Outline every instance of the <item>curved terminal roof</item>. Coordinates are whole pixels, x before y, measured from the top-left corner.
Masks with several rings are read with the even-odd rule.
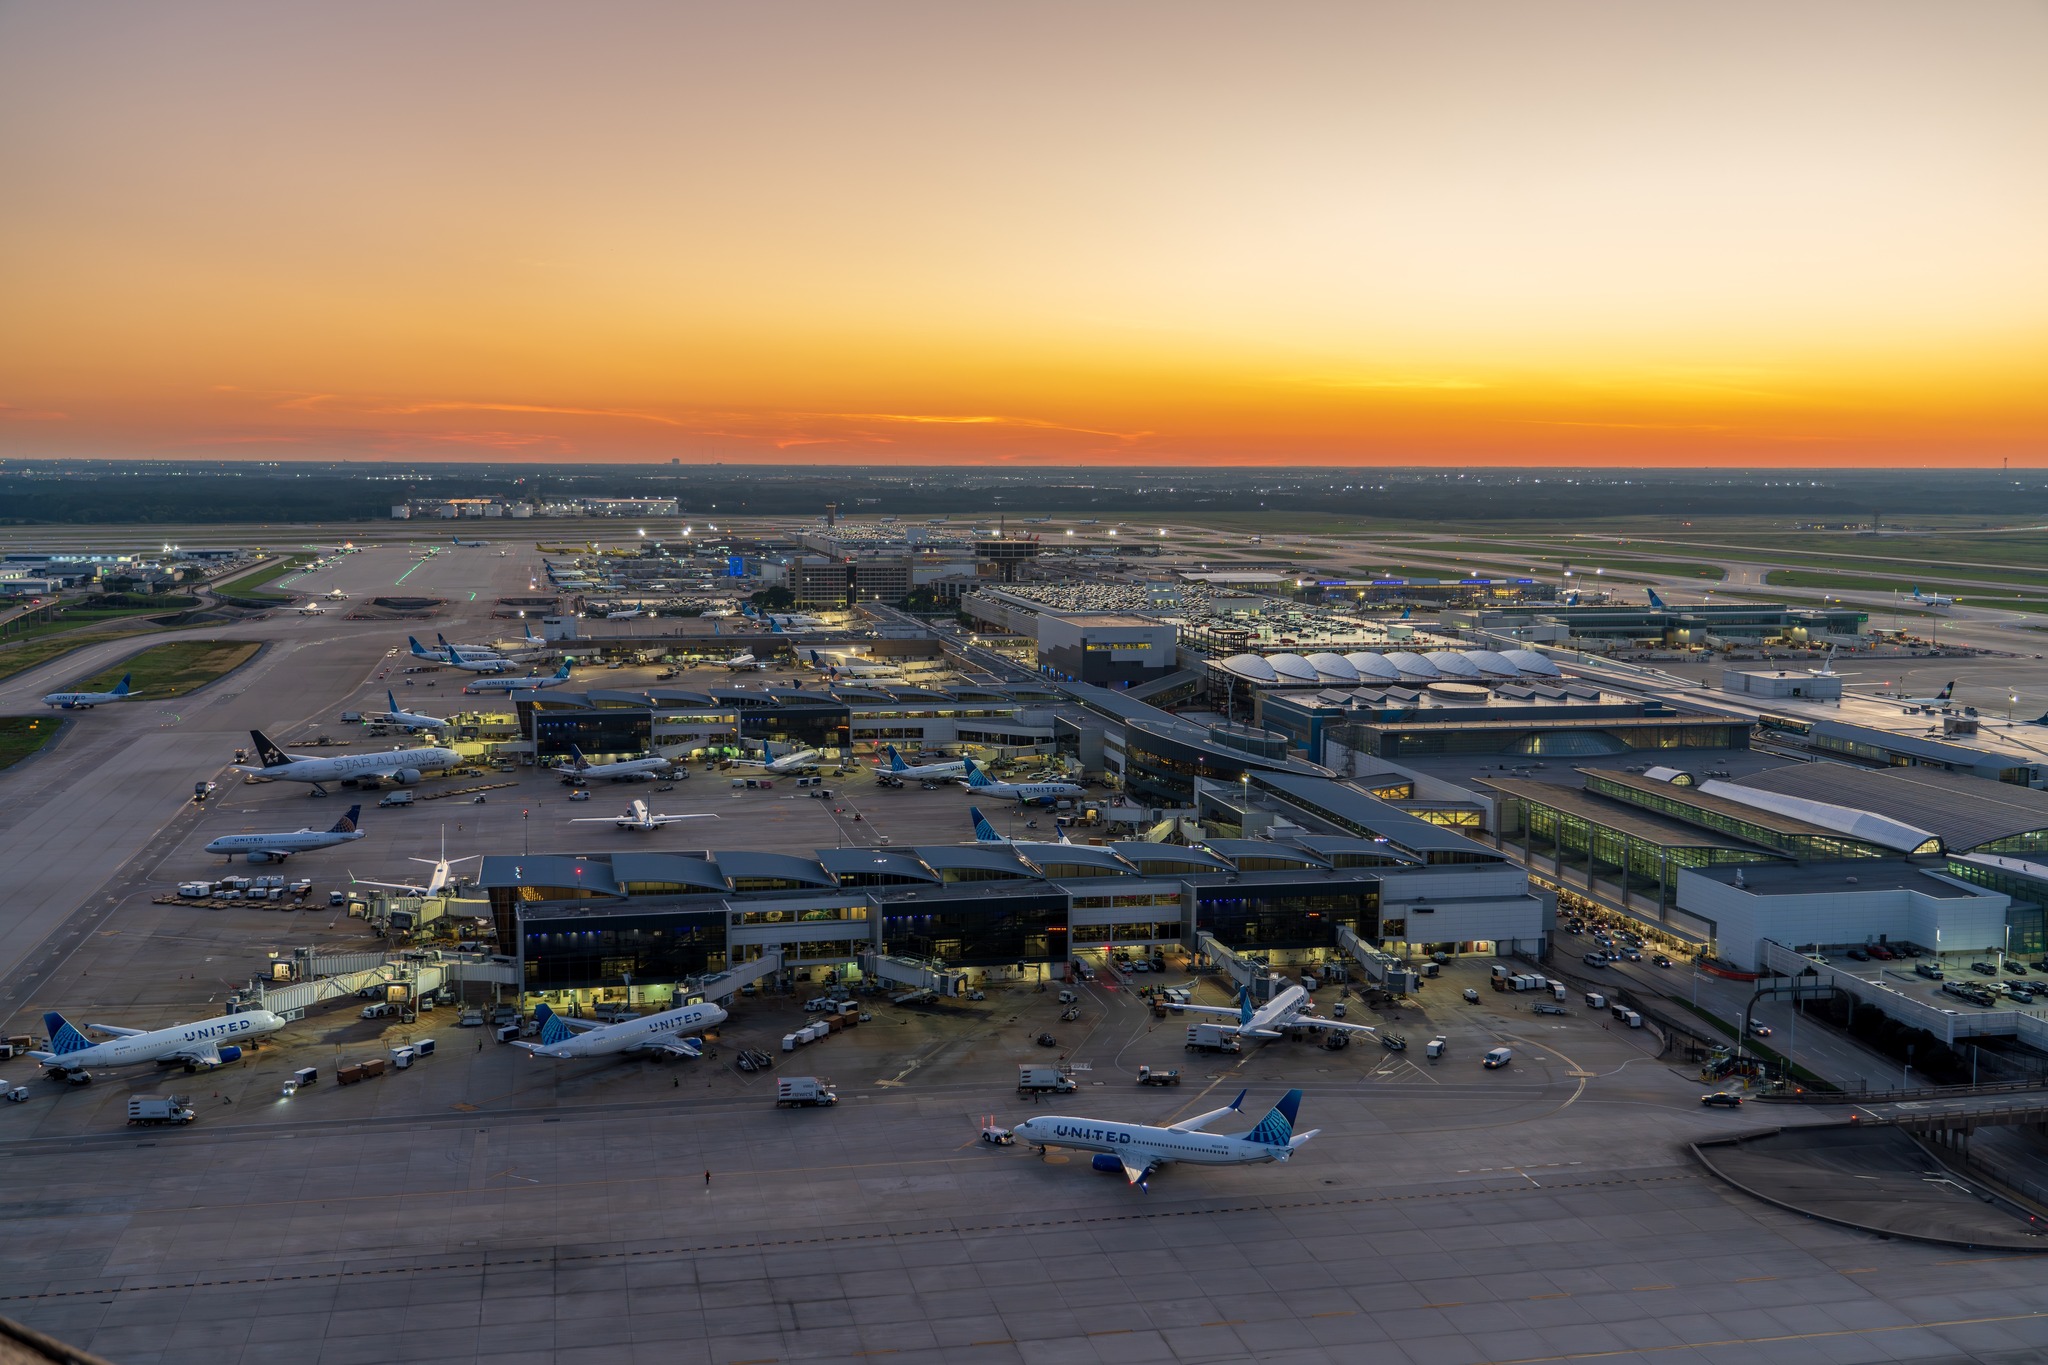
[[[1110,875],[1129,876],[1138,875],[1138,868],[1108,847],[1081,844],[1039,843],[1015,844],[1016,851],[1035,866],[1043,876],[1052,879],[1076,875]]]
[[[1109,847],[1145,875],[1172,875],[1177,873],[1228,872],[1236,870],[1231,863],[1207,850],[1174,845],[1138,841],[1112,843]]]
[[[1436,681],[1443,677],[1442,671],[1430,659],[1409,651],[1391,651],[1384,656],[1399,672],[1404,680],[1421,681]]]
[[[1460,652],[1462,656],[1477,666],[1482,675],[1496,678],[1511,679],[1521,677],[1521,670],[1503,654],[1486,650],[1473,649]]]
[[[737,851],[718,851],[713,854],[719,870],[737,888],[743,883],[754,881],[780,881],[798,887],[838,888],[839,878],[816,857],[807,858],[788,854],[750,850]]]
[[[1280,653],[1266,656],[1266,662],[1282,681],[1301,683],[1315,683],[1321,680],[1318,670],[1309,660],[1297,654],[1289,653]]]
[[[941,879],[937,872],[915,856],[901,851],[879,848],[842,848],[818,851],[818,862],[837,878],[868,876],[881,877],[910,882],[938,883]]]
[[[610,855],[611,873],[619,885],[657,883],[686,887],[698,891],[723,893],[731,889],[724,871],[717,863],[692,854],[668,852],[633,852]]]
[[[1668,783],[1675,786],[1697,786],[1696,776],[1688,771],[1666,766],[1654,766],[1645,769],[1643,775],[1649,779]]]
[[[1447,678],[1475,680],[1482,676],[1482,670],[1479,664],[1465,653],[1451,650],[1436,650],[1422,656]]]
[[[1279,681],[1279,674],[1265,658],[1255,654],[1241,653],[1223,660],[1220,666],[1228,672],[1255,682],[1274,683]]]
[[[1203,846],[1230,863],[1235,868],[1243,869],[1248,864],[1264,863],[1280,866],[1327,871],[1334,865],[1320,854],[1301,848],[1265,840],[1241,839],[1208,839]]]
[[[1547,677],[1563,677],[1562,672],[1552,660],[1537,652],[1525,649],[1508,649],[1500,652],[1502,658],[1513,664],[1525,675]]]
[[[1358,671],[1345,656],[1330,652],[1317,652],[1306,656],[1306,660],[1317,672],[1319,680],[1341,685],[1356,685],[1360,679]]]
[[[1943,840],[1934,833],[1876,813],[1796,795],[1745,787],[1719,780],[1711,780],[1697,786],[1701,793],[1810,823],[1857,840],[1909,854],[1935,854],[1943,851]]]
[[[1779,792],[1847,805],[1883,814],[1908,825],[1938,833],[1946,850],[2024,853],[2048,845],[2048,791],[1920,766],[1871,769],[1824,761],[1769,770],[1744,777],[1736,785],[1744,790]]]
[[[1343,657],[1352,667],[1362,682],[1381,682],[1392,684],[1400,682],[1402,675],[1398,667],[1381,654],[1369,651],[1360,651],[1347,654]]]
[[[1019,879],[1028,879],[1037,876],[1034,868],[1009,845],[978,843],[965,845],[921,846],[916,850],[918,858],[943,876],[948,872],[973,872],[1002,874]]]

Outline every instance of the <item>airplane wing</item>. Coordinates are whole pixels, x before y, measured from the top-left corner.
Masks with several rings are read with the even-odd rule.
[[[175,1059],[202,1066],[211,1067],[219,1065],[221,1060],[218,1048],[210,1043],[199,1043],[171,1055]]]
[[[1241,1011],[1235,1007],[1224,1007],[1206,1006],[1187,1003],[1169,1003],[1168,1008],[1177,1011],[1203,1013],[1228,1016],[1235,1021],[1241,1017]]]
[[[704,818],[722,818],[715,813],[691,813],[687,814],[661,814],[650,816],[650,821],[657,825],[663,825],[684,820]]]
[[[413,884],[388,883],[364,879],[358,879],[351,877],[351,885],[365,886],[403,891],[418,896],[426,895],[426,888]]]
[[[1289,1022],[1294,1026],[1314,1030],[1331,1031],[1370,1034],[1376,1034],[1377,1029],[1373,1027],[1326,1019],[1314,1016],[1300,1016]]]
[[[611,817],[578,817],[570,819],[569,823],[634,823],[631,817],[609,816]]]
[[[1120,1152],[1118,1158],[1121,1163],[1129,1184],[1144,1187],[1151,1173],[1166,1162],[1156,1153],[1139,1149]]]
[[[1242,1089],[1238,1095],[1228,1106],[1192,1117],[1179,1123],[1168,1126],[1175,1131],[1191,1132],[1203,1130],[1209,1124],[1218,1120],[1241,1112],[1241,1106],[1247,1092]]]
[[[588,1032],[605,1026],[601,1022],[577,1018],[572,1018],[556,1015],[559,1020],[574,1032]]]
[[[91,1030],[112,1035],[116,1037],[126,1037],[137,1036],[147,1031],[99,1024],[89,1024],[85,1027]]]
[[[687,1037],[672,1036],[639,1044],[637,1050],[650,1050],[664,1052],[671,1055],[692,1058],[702,1057],[703,1045],[699,1039]]]

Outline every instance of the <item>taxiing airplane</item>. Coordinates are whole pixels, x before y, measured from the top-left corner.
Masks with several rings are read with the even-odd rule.
[[[547,648],[549,642],[543,638],[534,635],[529,627],[524,627],[521,639],[496,642],[493,648],[499,651],[537,651]]]
[[[1828,678],[1854,676],[1854,674],[1841,673],[1834,668],[1834,662],[1836,650],[1836,646],[1831,646],[1821,668],[1805,670],[1810,676]]]
[[[957,779],[964,777],[966,772],[966,760],[960,759],[915,765],[905,764],[893,744],[884,746],[889,759],[888,774],[896,778],[916,780]]]
[[[535,1018],[539,1028],[539,1042],[514,1041],[514,1045],[544,1058],[571,1059],[606,1056],[635,1051],[654,1051],[695,1058],[702,1054],[702,1043],[690,1036],[717,1026],[728,1017],[726,1010],[715,1004],[695,1004],[638,1019],[606,1025],[565,1018],[555,1013],[545,1002],[536,1007]]]
[[[58,709],[90,709],[101,704],[116,703],[130,699],[138,694],[132,692],[130,686],[132,674],[125,674],[112,690],[104,692],[57,692],[45,695],[41,700],[45,705]]]
[[[152,1062],[183,1062],[188,1070],[214,1067],[240,1059],[243,1050],[227,1040],[244,1041],[279,1031],[286,1021],[273,1012],[259,1009],[189,1024],[148,1031],[98,1024],[86,1024],[86,1029],[113,1035],[112,1041],[96,1043],[55,1011],[44,1013],[43,1020],[50,1039],[50,1050],[30,1052],[52,1078],[91,1080],[89,1068],[137,1065]]]
[[[1064,798],[1073,798],[1085,795],[1085,789],[1078,784],[1061,781],[1012,783],[991,780],[970,758],[962,760],[965,773],[963,788],[973,795],[997,799],[1012,799],[1022,803],[1048,803]]]
[[[337,587],[328,591],[325,595],[326,600],[339,601],[349,600],[351,595]]]
[[[516,667],[513,661],[497,657],[469,659],[461,656],[452,649],[438,652],[425,649],[414,637],[408,636],[410,651],[414,657],[438,664],[444,664],[468,671],[486,674],[497,674],[510,671]]]
[[[491,659],[500,657],[499,653],[494,647],[478,644],[457,644],[446,641],[445,635],[437,633],[437,642],[444,654],[452,654],[462,659],[471,660]]]
[[[204,845],[206,852],[226,856],[229,862],[239,852],[250,863],[280,862],[295,853],[326,848],[364,838],[365,832],[357,827],[361,806],[352,806],[329,830],[317,831],[308,826],[289,832],[223,835]]]
[[[670,814],[650,813],[645,800],[636,799],[630,802],[627,812],[615,817],[581,817],[574,819],[570,823],[612,823],[619,829],[649,832],[669,824],[691,819],[720,817],[714,813]]]
[[[329,609],[313,601],[296,606],[290,609],[302,615],[326,615]]]
[[[1911,591],[1912,598],[1917,604],[1940,608],[1954,607],[1957,601],[1956,597],[1937,594],[1923,594],[1915,584]]]
[[[1938,693],[1931,696],[1914,697],[1910,696],[1887,696],[1881,699],[1906,705],[1933,706],[1945,706],[1953,700],[1955,681],[1951,680]]]
[[[493,692],[512,694],[561,686],[570,679],[572,661],[565,658],[554,675],[533,675],[510,678],[493,677],[480,679],[464,687],[465,694],[479,694]]]
[[[640,617],[643,613],[644,608],[632,608],[630,609],[617,609],[607,612],[603,619],[610,620],[628,620]]]
[[[1378,1031],[1369,1026],[1324,1019],[1313,1015],[1314,1000],[1301,986],[1290,986],[1278,992],[1264,1005],[1254,1009],[1248,991],[1240,991],[1238,1008],[1185,1004],[1175,1007],[1181,1011],[1233,1016],[1239,1021],[1235,1030],[1241,1037],[1271,1039],[1285,1037],[1283,1030],[1294,1028],[1322,1031],[1374,1034]]]
[[[425,729],[444,730],[449,725],[448,721],[423,714],[406,711],[397,704],[394,691],[387,689],[388,710],[381,718],[384,723],[399,725],[410,731]]]
[[[608,763],[593,763],[572,743],[570,764],[551,768],[555,772],[573,779],[584,780],[600,778],[620,779],[670,773],[673,768],[671,761],[655,753],[645,757]]]
[[[451,537],[452,544],[458,547],[475,548],[486,547],[488,543],[481,540],[465,541],[459,537]]]
[[[1055,1147],[1098,1153],[1092,1164],[1098,1170],[1123,1172],[1129,1184],[1145,1189],[1152,1173],[1167,1164],[1230,1165],[1283,1162],[1321,1131],[1293,1132],[1303,1091],[1292,1088],[1251,1130],[1231,1135],[1206,1133],[1206,1125],[1242,1112],[1243,1091],[1229,1106],[1165,1127],[1059,1115],[1034,1115],[1011,1130],[1017,1139],[1042,1152]]]
[[[451,748],[432,746],[328,757],[297,755],[283,750],[259,730],[250,731],[259,763],[236,765],[236,771],[271,780],[311,783],[315,791],[325,794],[324,783],[369,777],[392,780],[405,787],[415,784],[427,771],[441,771],[461,765],[461,755]]]
[[[445,852],[445,824],[441,833],[441,855],[438,859],[414,858],[409,860],[431,865],[433,870],[424,885],[387,883],[366,879],[357,879],[351,874],[350,883],[398,891],[417,898],[430,898],[440,895],[453,885],[453,869],[458,863],[479,860],[482,855],[473,855],[450,860]]]

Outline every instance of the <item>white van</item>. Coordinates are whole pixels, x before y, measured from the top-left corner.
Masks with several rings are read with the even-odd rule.
[[[1512,1059],[1512,1052],[1510,1048],[1503,1046],[1489,1050],[1484,1056],[1482,1060],[1484,1068],[1489,1069],[1503,1068],[1509,1065]]]
[[[415,803],[415,793],[410,790],[401,789],[386,792],[380,799],[378,803],[378,807],[391,807],[408,806]]]
[[[1588,1008],[1598,1010],[1605,1010],[1608,1006],[1608,1002],[1604,994],[1589,991],[1584,995],[1585,1003]]]

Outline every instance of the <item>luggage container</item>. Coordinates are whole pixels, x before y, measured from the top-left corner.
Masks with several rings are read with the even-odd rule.
[[[794,1052],[801,1041],[797,1033],[788,1033],[783,1036],[782,1043],[782,1052]]]

